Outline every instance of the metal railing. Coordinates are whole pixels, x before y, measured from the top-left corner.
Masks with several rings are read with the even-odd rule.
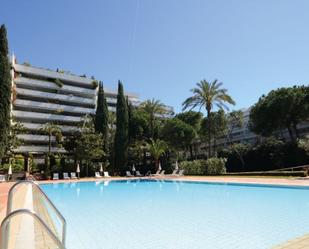
[[[66,220],[48,197],[42,190],[36,182],[29,180],[23,180],[25,181],[20,181],[14,184],[10,189],[8,194],[7,209],[6,217],[1,224],[1,231],[2,235],[1,237],[3,245],[7,245],[8,236],[8,232],[9,222],[13,216],[14,217],[20,214],[26,214],[31,216],[35,218],[39,223],[39,224],[43,225],[44,229],[51,237],[55,242],[58,246],[59,242],[60,242],[62,246],[58,248],[65,248],[66,234]],[[61,237],[56,234],[46,223],[39,213],[29,209],[21,208],[17,208],[16,210],[12,210],[13,208],[13,199],[16,188],[21,185],[26,185],[24,184],[31,185],[32,190],[37,190],[39,194],[40,194],[53,210],[57,217],[61,222]],[[57,240],[56,242],[55,237]]]
[[[8,215],[4,219],[1,224],[1,239],[2,237],[1,244],[1,248],[3,249],[7,249],[8,247],[8,235],[9,227],[11,219],[17,216],[22,214],[27,215],[31,217],[36,220],[48,235],[59,249],[65,249],[64,245],[51,230],[45,223],[35,212],[28,209],[19,209],[12,212]]]

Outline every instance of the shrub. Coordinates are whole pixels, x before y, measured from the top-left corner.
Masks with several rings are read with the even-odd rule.
[[[186,161],[180,162],[179,168],[184,170],[184,174],[189,175],[204,175],[206,172],[206,165],[205,160],[196,160],[192,161]]]
[[[18,173],[24,171],[24,157],[21,155],[16,155],[14,158],[10,159],[12,168],[12,173]],[[0,171],[4,173],[7,173],[10,165],[10,163],[6,163],[2,165],[0,165]]]
[[[206,160],[207,170],[207,174],[210,175],[218,175],[225,174],[226,172],[225,164],[227,160],[226,158],[210,158]]]
[[[55,79],[54,82],[59,88],[62,88],[63,87],[63,83],[58,79]]]
[[[180,168],[183,169],[185,174],[188,175],[216,175],[225,174],[226,170],[225,166],[226,160],[225,158],[210,158],[206,160],[204,160],[184,161],[180,163]]]
[[[24,166],[20,164],[14,163],[11,164],[12,167],[12,173],[18,173],[24,171]],[[10,164],[8,163],[4,164],[0,166],[0,171],[6,174],[8,172],[9,166]]]
[[[97,88],[99,84],[97,80],[93,80],[92,83],[93,88],[96,89]]]
[[[258,144],[249,148],[242,154],[243,162],[241,162],[240,158],[235,151],[227,150],[219,152],[220,156],[228,158],[226,166],[228,172],[238,172],[261,171],[267,171],[303,165],[308,164],[308,158],[309,158],[304,149],[300,148],[298,143],[292,142],[285,142],[272,138],[267,138],[262,141]]]

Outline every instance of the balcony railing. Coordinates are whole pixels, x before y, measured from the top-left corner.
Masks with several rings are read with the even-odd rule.
[[[19,134],[16,136],[20,139],[24,140],[24,141],[41,142],[47,142],[49,141],[49,137],[46,135],[42,135],[26,134]],[[57,139],[53,136],[51,136],[51,142],[55,142],[56,140]]]
[[[30,110],[46,111],[50,111],[62,113],[62,112],[79,114],[83,115],[90,114],[94,114],[96,109],[92,108],[87,108],[72,106],[63,105],[51,103],[47,103],[35,101],[19,99],[18,99],[14,101],[14,106],[17,107],[21,107],[26,108]]]
[[[55,100],[70,103],[82,104],[91,105],[95,105],[95,98],[91,99],[87,98],[78,97],[71,95],[57,94],[44,92],[31,90],[18,88],[16,89],[17,95],[18,96],[19,95],[41,100]]]
[[[56,121],[67,122],[81,122],[83,118],[79,117],[62,115],[50,114],[42,113],[30,112],[13,110],[12,113],[13,113],[13,117],[20,119],[32,121],[33,120],[45,122],[52,122]]]
[[[31,123],[21,122],[21,123],[23,126],[25,128],[32,131],[37,131],[41,129],[42,128],[42,124]],[[58,126],[61,130],[63,132],[74,132],[79,130],[79,128],[75,126],[58,125]]]
[[[42,146],[28,145],[30,146],[23,145],[25,146],[21,146],[15,149],[14,152],[19,153],[47,153],[49,150],[48,146]],[[64,148],[56,147],[51,147],[51,152],[54,153],[66,153],[65,149]]]
[[[65,84],[61,87],[57,86],[55,83],[47,81],[39,80],[23,77],[19,77],[15,79],[14,80],[14,81],[18,87],[28,87],[39,90],[44,89],[52,90],[56,90],[60,92],[61,93],[72,94],[76,94],[87,97],[94,97],[96,94],[96,90],[95,90],[79,87],[69,85],[65,85]]]
[[[14,67],[15,71],[32,75],[35,75],[47,78],[52,78],[66,81],[74,83],[83,86],[92,87],[92,81],[94,80],[74,75],[67,74],[65,73],[61,73],[50,70],[23,65],[19,64],[15,64]]]

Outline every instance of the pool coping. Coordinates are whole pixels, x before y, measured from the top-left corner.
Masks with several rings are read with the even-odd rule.
[[[305,178],[293,178],[289,179],[283,178],[248,178],[232,177],[200,176],[183,176],[179,177],[175,176],[165,175],[166,176],[146,177],[121,177],[99,178],[87,178],[64,180],[63,179],[57,180],[49,180],[37,181],[38,184],[53,184],[58,183],[81,182],[86,182],[109,181],[117,181],[136,180],[140,179],[149,180],[167,180],[176,181],[191,182],[208,183],[223,184],[252,185],[270,187],[280,187],[305,188],[305,189],[309,188],[309,177]]]
[[[60,184],[63,183],[76,183],[99,182],[112,182],[110,181],[116,182],[137,181],[141,180],[142,181],[152,181],[173,182],[192,183],[205,184],[221,185],[232,186],[243,186],[256,187],[279,188],[302,189],[309,190],[309,184],[307,185],[290,184],[276,183],[271,183],[249,182],[245,182],[223,181],[217,181],[201,180],[197,180],[178,178],[172,178],[162,177],[160,178],[156,177],[156,178],[152,177],[148,178],[142,177],[129,177],[131,178],[104,179],[100,179],[90,180],[92,179],[84,180],[75,181],[77,180],[70,181],[66,180],[61,181],[61,180],[58,181],[38,182],[39,185]]]

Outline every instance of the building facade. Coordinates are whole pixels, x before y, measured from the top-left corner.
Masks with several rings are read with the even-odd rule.
[[[77,125],[81,122],[84,116],[88,114],[95,114],[96,108],[98,85],[93,79],[61,72],[44,69],[22,64],[17,64],[13,55],[12,62],[12,104],[11,109],[12,121],[21,123],[26,128],[27,132],[18,135],[23,141],[23,145],[16,149],[16,153],[32,153],[38,160],[42,160],[41,156],[48,151],[48,136],[42,132],[42,126],[47,123],[53,123],[58,125],[61,129],[64,136],[69,133],[76,131],[78,129]],[[105,95],[107,100],[109,111],[116,112],[117,92],[105,88]],[[139,97],[135,94],[125,93],[131,103],[136,106],[140,102]],[[65,153],[65,150],[56,146],[56,138],[52,136],[52,152]]]
[[[250,132],[249,126],[250,112],[251,108],[247,108],[241,110],[243,113],[243,123],[242,127],[237,128],[239,127],[233,129],[231,132],[230,141],[228,140],[227,136],[225,136],[219,139],[217,139],[216,144],[217,148],[227,148],[230,143],[244,143],[246,144],[253,145],[259,141],[257,140],[263,140],[263,137],[260,136],[251,131]],[[305,136],[309,134],[309,121],[302,123],[298,125],[298,131],[300,136]],[[201,143],[197,150],[199,156],[205,155],[207,151],[208,145],[207,143]],[[291,140],[287,130],[282,130],[277,132],[279,137],[282,137],[287,141]]]

